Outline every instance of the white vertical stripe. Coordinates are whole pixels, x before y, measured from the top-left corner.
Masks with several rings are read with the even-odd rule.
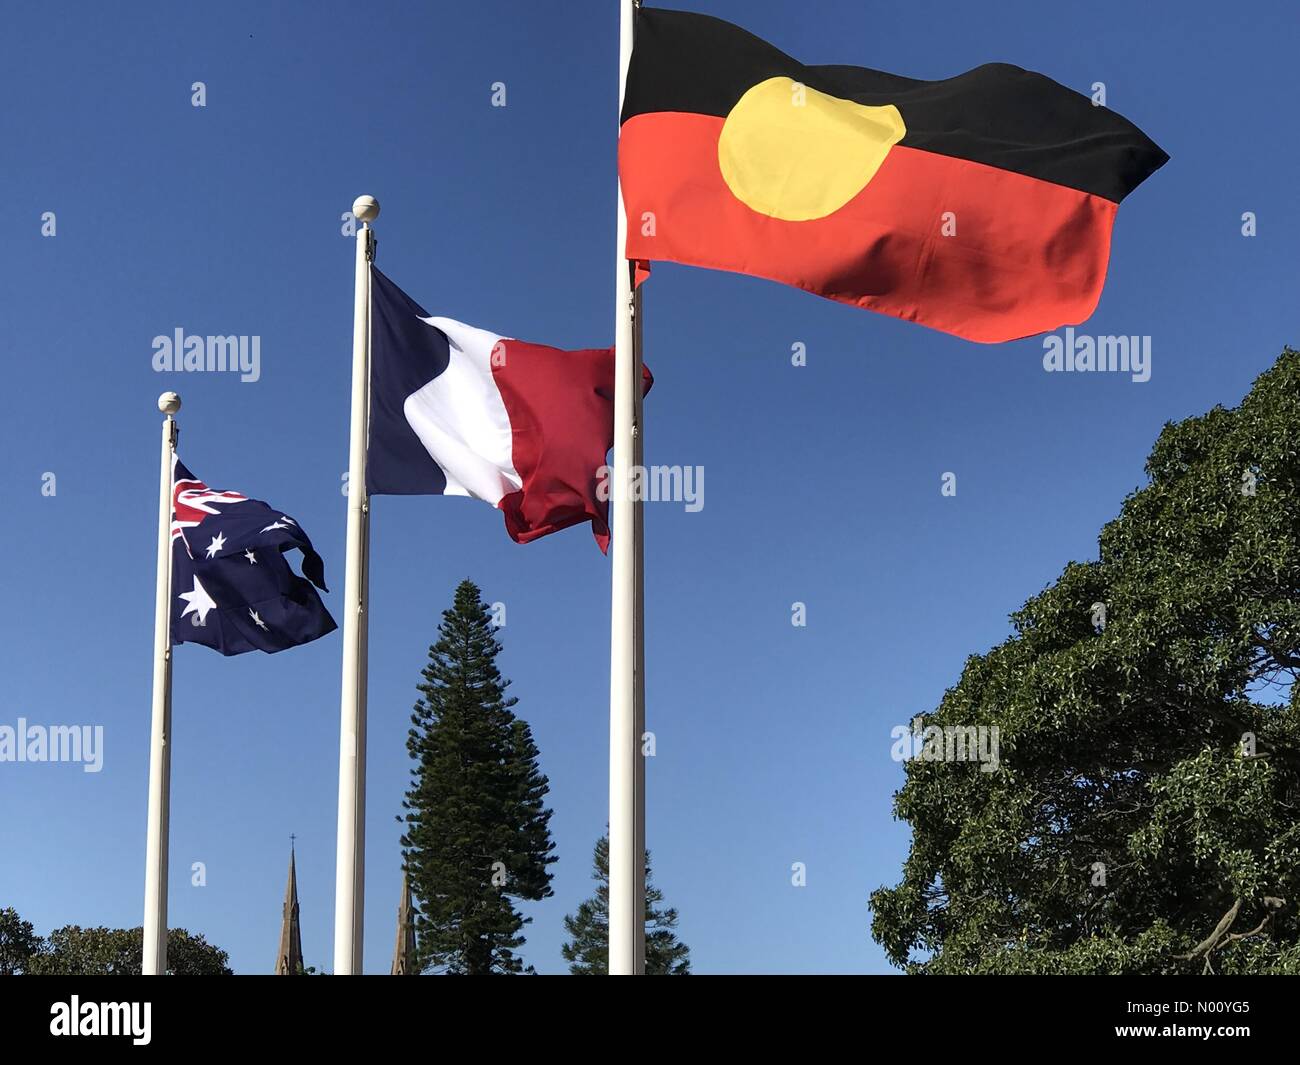
[[[511,422],[492,372],[492,353],[503,337],[444,317],[430,317],[421,320],[442,331],[448,338],[450,355],[448,369],[407,398],[403,410],[408,423],[447,478],[446,494],[472,496],[496,506],[504,495],[518,490],[523,483],[513,464]]]

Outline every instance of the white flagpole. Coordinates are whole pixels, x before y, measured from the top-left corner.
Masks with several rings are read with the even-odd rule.
[[[374,236],[369,224],[379,215],[379,204],[373,197],[361,196],[353,203],[353,215],[362,224],[357,233],[356,254],[350,452],[344,610],[337,845],[334,968],[335,975],[359,975],[362,971],[364,889],[367,660],[368,621],[367,617],[369,516],[366,483],[369,406],[370,301],[370,266],[374,253]]]
[[[178,431],[174,416],[182,404],[179,395],[166,391],[158,400],[158,408],[163,413],[155,612],[155,636],[147,832],[142,974],[159,975],[166,973],[171,742],[171,638],[170,634],[172,553],[171,540],[173,461]]]
[[[644,973],[645,841],[645,768],[641,748],[644,723],[642,529],[642,503],[632,498],[632,467],[642,465],[641,403],[640,294],[633,286],[631,267],[625,256],[628,220],[619,185],[617,211],[614,438],[611,651],[609,869],[609,942],[608,971],[610,975],[638,975]],[[620,112],[632,48],[636,2],[620,0]]]

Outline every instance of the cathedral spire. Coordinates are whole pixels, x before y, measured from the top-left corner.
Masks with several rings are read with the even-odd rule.
[[[299,904],[297,892],[295,855],[292,835],[291,837],[291,854],[284,902],[279,951],[274,974],[279,975],[299,975],[305,972],[301,943],[299,917]]]
[[[416,975],[414,917],[408,877],[404,870],[402,884],[402,895],[398,912],[396,942],[390,975]]]

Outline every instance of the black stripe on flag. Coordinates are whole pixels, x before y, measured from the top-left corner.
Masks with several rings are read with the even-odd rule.
[[[726,117],[748,89],[772,77],[785,77],[823,93],[869,106],[896,105],[908,129],[900,145],[1008,170],[1119,202],[1169,158],[1131,121],[1046,77],[1010,64],[990,63],[942,81],[918,80],[861,67],[841,65],[806,66],[741,27],[707,15],[641,7],[637,13],[635,45],[628,75],[622,121],[646,112],[683,112]]]

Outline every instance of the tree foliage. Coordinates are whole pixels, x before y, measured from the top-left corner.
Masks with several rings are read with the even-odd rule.
[[[607,975],[608,969],[609,845],[607,836],[602,836],[595,846],[593,879],[597,882],[596,895],[580,904],[576,913],[565,917],[564,924],[570,940],[561,947],[563,956],[570,964],[570,973],[574,975]],[[645,855],[646,894],[645,899],[645,975],[690,975],[689,947],[677,938],[678,912],[673,908],[661,908],[663,893],[653,885],[648,850]]]
[[[31,959],[39,950],[43,940],[35,934],[32,923],[23,920],[13,907],[0,909],[0,975],[21,975],[26,972]]]
[[[549,784],[538,766],[539,755],[528,725],[511,712],[517,700],[504,694],[510,682],[501,677],[495,660],[501,649],[478,587],[466,579],[457,587],[452,608],[443,612],[438,641],[430,649],[408,738],[408,749],[415,763],[405,801],[406,831],[402,843],[416,909],[417,962],[421,970],[463,974],[510,974],[525,971],[517,954],[526,920],[515,908],[514,900],[539,900],[551,894],[549,865],[555,861],[549,827],[551,811],[544,806]]]
[[[26,971],[30,975],[141,975],[143,966],[143,928],[123,929],[69,925],[53,931],[30,958]],[[205,936],[192,934],[184,929],[175,928],[168,931],[167,956],[167,973],[175,975],[231,975],[227,953],[206,941]]]
[[[896,964],[917,972],[1143,973],[1300,972],[1300,691],[1293,683],[1300,665],[1300,352],[1287,349],[1238,406],[1165,426],[1146,464],[1148,484],[1131,494],[1100,536],[1098,561],[1070,564],[1055,582],[1013,615],[1014,636],[970,660],[925,724],[997,726],[1000,768],[988,773],[971,763],[912,760],[895,801],[895,815],[912,825],[913,839],[900,884],[872,894],[873,934]]]

